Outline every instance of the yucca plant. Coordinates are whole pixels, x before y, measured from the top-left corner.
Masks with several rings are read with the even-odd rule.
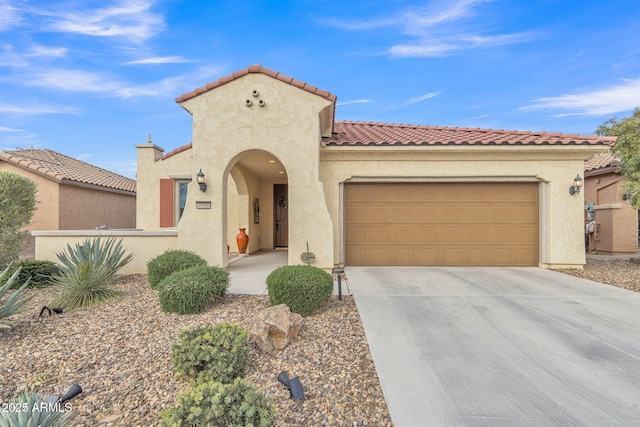
[[[25,392],[17,398],[11,399],[9,403],[5,403],[8,409],[0,411],[0,427],[13,427],[17,426],[24,427],[65,427],[70,421],[70,414],[58,409],[53,401],[47,399],[43,400],[42,395],[38,393],[29,392]]]
[[[115,281],[116,273],[133,258],[132,254],[125,255],[125,251],[122,245],[122,241],[111,238],[103,242],[99,237],[92,240],[86,239],[83,244],[76,243],[74,247],[68,244],[66,250],[56,254],[61,264],[59,274],[53,278],[54,285],[59,286],[62,290],[61,294],[53,300],[53,304],[69,309],[82,308],[114,298],[121,294],[112,287]]]
[[[13,285],[20,273],[20,268],[18,268],[0,288],[0,329],[6,329],[11,327],[11,323],[7,318],[24,311],[24,304],[32,298],[21,299],[23,293],[29,282],[28,280],[12,293],[4,300],[4,296]],[[11,266],[10,264],[0,275],[0,283],[3,282]]]

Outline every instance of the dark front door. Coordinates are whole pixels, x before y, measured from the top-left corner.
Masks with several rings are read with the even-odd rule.
[[[275,247],[288,247],[288,186],[285,184],[278,184],[274,186],[274,203],[275,201],[274,214],[275,222],[274,226],[275,234]]]

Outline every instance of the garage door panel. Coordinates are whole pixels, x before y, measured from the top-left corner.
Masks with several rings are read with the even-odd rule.
[[[488,231],[486,228],[478,227],[470,227],[466,229],[466,241],[470,243],[483,243],[487,241],[489,229]]]
[[[353,265],[538,265],[538,185],[533,183],[478,183],[460,184],[456,183],[384,184],[345,184],[345,237],[346,263]]]

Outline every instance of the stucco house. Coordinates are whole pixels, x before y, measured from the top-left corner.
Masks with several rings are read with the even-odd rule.
[[[585,221],[596,220],[597,230],[591,241],[590,252],[609,255],[636,254],[638,250],[638,232],[640,225],[637,210],[632,207],[623,190],[625,180],[621,173],[620,161],[611,152],[602,152],[594,155],[585,162],[584,169],[585,181],[584,185],[585,211]]]
[[[136,196],[136,181],[48,149],[5,150],[0,153],[0,170],[11,171],[31,179],[37,184],[37,208],[26,230],[84,230],[106,225],[112,228],[135,228]]]
[[[569,192],[576,176],[582,174],[586,158],[609,149],[616,138],[547,133],[342,121],[335,121],[336,95],[258,65],[253,65],[178,97],[175,101],[193,116],[192,142],[167,152],[150,141],[138,145],[137,222],[138,233],[110,233],[124,237],[138,259],[128,267],[128,272],[144,272],[146,261],[167,248],[184,248],[201,254],[213,265],[226,266],[240,227],[249,235],[248,253],[269,249],[288,249],[288,264],[300,264],[302,253],[313,252],[312,264],[329,270],[336,265],[434,265],[580,267],[584,264],[583,192]],[[70,236],[49,235],[37,244],[44,255]]]

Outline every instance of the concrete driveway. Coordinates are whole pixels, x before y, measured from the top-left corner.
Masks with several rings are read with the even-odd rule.
[[[395,427],[443,426],[640,426],[640,294],[538,268],[408,267],[347,267],[346,275],[357,304],[389,409]]]

